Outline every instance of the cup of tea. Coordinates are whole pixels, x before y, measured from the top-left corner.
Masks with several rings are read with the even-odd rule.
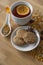
[[[25,25],[27,23],[31,20],[32,12],[33,14],[33,9],[32,5],[28,2],[24,1],[16,1],[18,2],[14,2],[11,6],[11,16],[13,21],[20,25]]]

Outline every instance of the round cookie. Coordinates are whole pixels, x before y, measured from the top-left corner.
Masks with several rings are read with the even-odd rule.
[[[17,13],[20,15],[28,15],[26,14],[30,13],[30,8],[28,6],[21,4],[22,5],[18,5],[16,11],[17,9]]]
[[[32,32],[27,32],[23,37],[24,41],[27,43],[34,43],[36,40],[36,35]]]
[[[16,36],[14,36],[13,41],[15,44],[21,46],[25,44],[23,39]]]
[[[22,38],[25,34],[27,31],[23,29],[18,29],[16,33],[17,36]]]

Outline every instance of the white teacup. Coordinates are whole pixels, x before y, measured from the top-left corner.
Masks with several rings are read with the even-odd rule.
[[[33,9],[32,5],[29,3],[25,1],[16,1],[18,2],[14,2],[11,6],[11,14],[12,18],[14,21],[15,22],[20,25],[24,25],[30,21],[32,15]],[[14,8],[18,5],[21,5],[19,4],[24,4],[28,6],[29,7],[31,11],[29,15],[25,17],[20,18],[15,16],[15,14],[14,16],[12,12]]]

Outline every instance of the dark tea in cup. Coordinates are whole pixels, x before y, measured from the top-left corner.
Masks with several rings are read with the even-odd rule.
[[[12,12],[14,16],[19,17],[20,18],[25,17],[29,15],[31,11],[29,7],[23,4],[19,4],[21,5],[18,5],[14,8]]]

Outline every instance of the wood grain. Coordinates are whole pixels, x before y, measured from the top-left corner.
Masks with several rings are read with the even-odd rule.
[[[16,49],[12,47],[10,39],[10,36],[6,38],[5,38],[0,35],[0,65],[43,65],[43,62],[41,62],[34,58],[29,54],[29,52],[24,53],[22,52],[17,51]],[[0,0],[0,29],[3,24],[4,22],[5,24],[5,16],[6,18],[5,7],[8,6],[6,5],[11,6],[12,3],[16,1],[19,1],[17,0]],[[43,0],[24,0],[30,2],[32,5],[34,9],[39,9],[42,13],[43,15]],[[15,24],[11,18],[11,25],[13,28],[14,30],[18,25],[16,23]]]

